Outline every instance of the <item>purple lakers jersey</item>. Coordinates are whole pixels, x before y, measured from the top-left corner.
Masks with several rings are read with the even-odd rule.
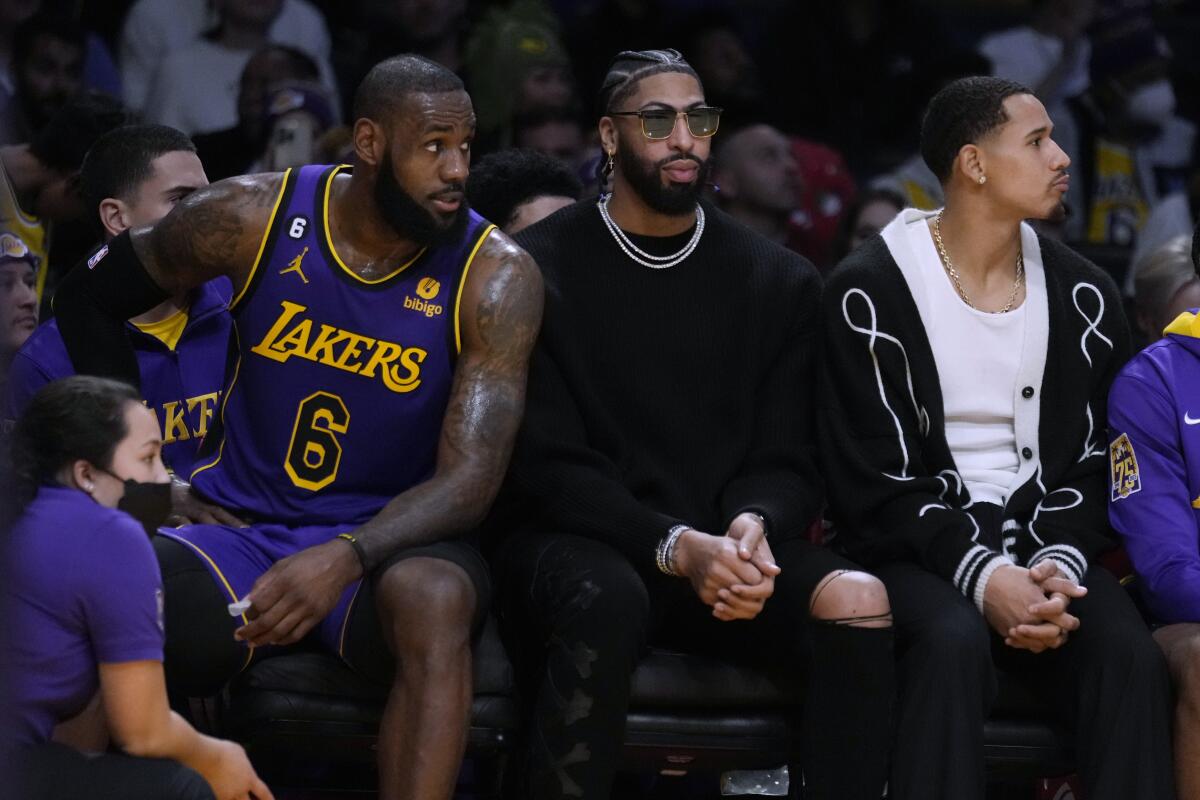
[[[425,249],[384,277],[367,281],[351,271],[339,257],[329,233],[329,192],[335,175],[350,167],[306,166],[287,173],[250,277],[232,303],[236,353],[214,430],[206,439],[191,480],[198,491],[215,502],[259,520],[296,525],[359,523],[373,516],[394,496],[431,476],[460,341],[458,306],[465,280],[478,249],[494,227],[472,211],[461,241]]]

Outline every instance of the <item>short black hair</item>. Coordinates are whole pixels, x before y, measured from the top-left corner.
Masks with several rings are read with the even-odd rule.
[[[30,501],[42,484],[54,483],[59,470],[76,460],[83,459],[101,469],[109,469],[115,449],[128,432],[124,417],[129,404],[141,404],[140,394],[131,385],[105,378],[85,375],[76,375],[54,381],[40,388],[17,420],[11,436],[9,460],[15,497],[9,498],[18,510]]]
[[[927,107],[922,124],[920,146],[922,157],[929,168],[942,183],[946,183],[951,175],[955,159],[963,146],[974,143],[1009,120],[1002,104],[1008,97],[1021,94],[1033,94],[1030,89],[1014,81],[988,76],[972,76],[953,81],[939,91],[932,99]]]
[[[464,91],[464,84],[456,74],[442,65],[424,57],[412,54],[404,54],[389,58],[376,64],[368,73],[356,90],[353,103],[354,119],[366,118],[381,121],[390,116],[410,93],[438,93]]]
[[[80,50],[82,56],[86,48],[86,32],[79,23],[67,16],[44,11],[36,14],[18,25],[14,33],[12,57],[12,63],[18,68],[26,62],[32,53],[34,45],[39,37],[44,36],[68,42]],[[81,56],[80,63],[81,72],[83,67],[83,60]]]
[[[69,173],[78,171],[88,151],[101,135],[114,128],[134,122],[134,117],[115,99],[102,92],[86,92],[71,100],[52,114],[44,127],[35,135],[30,145],[31,152],[46,167]]]
[[[511,221],[516,210],[522,204],[539,196],[563,196],[577,199],[582,191],[582,183],[566,164],[555,158],[539,151],[527,149],[510,149],[487,155],[471,168],[467,181],[466,192],[470,205],[485,218],[503,227]]]
[[[670,72],[688,74],[698,82],[702,83],[697,73],[676,49],[660,49],[640,51],[622,51],[614,57],[605,75],[599,94],[599,115],[603,116],[616,109],[617,105],[632,94],[641,80],[652,75]]]
[[[80,169],[80,191],[88,213],[93,217],[101,202],[107,198],[127,199],[140,185],[152,175],[153,161],[163,154],[180,151],[196,152],[196,146],[186,134],[174,128],[161,125],[142,124],[120,126],[101,135],[87,153]]]

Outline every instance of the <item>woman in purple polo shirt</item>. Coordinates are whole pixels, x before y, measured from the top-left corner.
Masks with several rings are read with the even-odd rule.
[[[162,669],[163,646],[161,577],[144,527],[120,508],[148,508],[169,480],[161,459],[162,440],[154,417],[131,386],[95,377],[75,376],[51,383],[38,392],[12,431],[12,462],[19,515],[6,538],[4,597],[8,638],[0,652],[9,695],[0,740],[23,790],[14,795],[31,800],[87,797],[129,800],[272,799],[238,744],[201,735],[169,708]],[[108,738],[121,752],[103,753]]]

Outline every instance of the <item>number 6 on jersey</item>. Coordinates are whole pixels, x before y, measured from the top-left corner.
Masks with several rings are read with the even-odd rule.
[[[336,479],[342,453],[342,448],[335,434],[344,434],[348,429],[350,415],[341,397],[327,392],[319,391],[302,400],[299,404],[284,467],[292,482],[298,487],[316,492],[330,484]]]

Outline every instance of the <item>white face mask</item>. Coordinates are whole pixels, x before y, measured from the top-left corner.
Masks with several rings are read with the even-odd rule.
[[[1129,116],[1137,121],[1154,124],[1165,124],[1175,111],[1175,96],[1170,82],[1164,78],[1141,86],[1128,98],[1127,105]]]

